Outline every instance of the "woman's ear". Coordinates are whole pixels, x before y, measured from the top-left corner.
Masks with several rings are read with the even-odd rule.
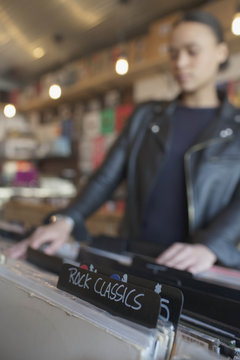
[[[219,62],[219,66],[220,65],[226,62],[229,56],[229,50],[227,44],[225,42],[221,42],[223,43],[218,44],[218,52],[217,57]]]

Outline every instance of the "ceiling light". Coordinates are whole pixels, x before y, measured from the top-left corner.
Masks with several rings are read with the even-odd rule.
[[[5,106],[3,111],[5,116],[9,118],[10,118],[14,117],[16,113],[16,109],[14,105],[10,104],[9,104],[5,105]]]
[[[61,87],[59,85],[55,84],[54,84],[50,86],[49,90],[49,94],[50,98],[55,99],[57,99],[61,97]]]
[[[34,49],[33,52],[33,56],[37,59],[39,59],[45,55],[45,52],[43,48],[42,47],[38,47]]]
[[[239,36],[240,34],[240,11],[238,11],[235,15],[233,19],[231,29],[233,34]]]
[[[128,71],[129,65],[127,59],[124,57],[119,57],[117,61],[116,60],[115,69],[116,73],[120,75],[125,75]]]

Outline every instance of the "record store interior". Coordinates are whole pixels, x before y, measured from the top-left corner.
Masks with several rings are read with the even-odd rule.
[[[20,0],[0,0],[0,350],[0,360],[240,360],[240,0]]]

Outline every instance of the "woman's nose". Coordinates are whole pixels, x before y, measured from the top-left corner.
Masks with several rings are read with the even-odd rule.
[[[187,64],[188,66],[189,61],[189,57],[186,51],[180,51],[178,54],[175,64],[177,68],[182,68],[186,66]]]

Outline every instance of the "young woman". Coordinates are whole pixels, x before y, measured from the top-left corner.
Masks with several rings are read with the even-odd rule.
[[[217,72],[224,67],[228,59],[228,50],[224,41],[221,27],[216,19],[208,13],[192,12],[183,17],[174,27],[170,43],[170,63],[172,71],[179,84],[181,92],[178,98],[169,103],[161,102],[151,102],[138,106],[101,167],[94,175],[84,190],[80,193],[69,207],[60,212],[57,216],[49,217],[51,223],[38,228],[32,236],[10,250],[10,256],[18,257],[24,254],[28,245],[37,248],[47,242],[51,243],[45,251],[52,255],[67,239],[72,230],[78,239],[84,229],[83,221],[105,201],[125,177],[127,181],[127,192],[126,211],[123,223],[122,236],[130,240],[160,243],[167,248],[156,260],[158,263],[195,273],[207,269],[217,261],[222,264],[240,268],[240,224],[239,220],[240,206],[240,112],[229,103],[225,94],[218,93],[215,85]]]

